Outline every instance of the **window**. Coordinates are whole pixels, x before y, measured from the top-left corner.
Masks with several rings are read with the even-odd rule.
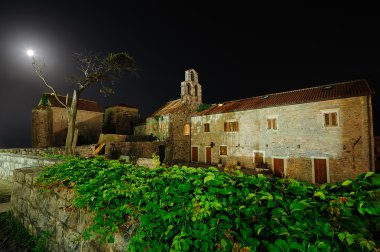
[[[210,124],[208,123],[204,123],[204,132],[210,132]]]
[[[276,130],[277,128],[277,118],[268,118],[267,121],[267,129],[272,130]]]
[[[232,122],[225,122],[224,125],[224,131],[227,132],[232,132],[239,131],[238,122],[236,121]]]
[[[185,124],[184,127],[184,134],[185,136],[189,136],[190,134],[190,125],[189,124]]]
[[[265,162],[265,152],[263,151],[258,151],[258,150],[253,152],[253,162],[255,163],[255,167],[258,168],[267,168],[267,164]]]
[[[194,81],[194,73],[195,72],[191,71],[191,81]]]
[[[198,96],[198,86],[196,85],[194,86],[195,92],[195,96]]]
[[[191,88],[189,82],[187,85],[187,93],[190,94],[191,94]]]
[[[219,155],[224,156],[226,156],[228,152],[227,151],[227,146],[226,145],[222,145],[221,144],[220,149]]]
[[[337,127],[338,125],[338,112],[332,112],[328,113],[323,113],[324,121],[324,126],[327,127]]]

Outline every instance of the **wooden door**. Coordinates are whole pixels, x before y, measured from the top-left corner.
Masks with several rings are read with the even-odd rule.
[[[211,147],[206,147],[206,162],[207,164],[211,164],[212,160],[211,162]]]
[[[254,152],[254,163],[256,164],[256,168],[263,168],[264,162],[264,156],[263,152]]]
[[[192,161],[194,162],[198,162],[198,147],[192,147]]]
[[[284,177],[284,159],[275,158],[273,159],[274,171],[274,176],[282,178]]]
[[[320,184],[326,183],[327,181],[327,170],[326,159],[314,159],[314,169],[315,183]]]

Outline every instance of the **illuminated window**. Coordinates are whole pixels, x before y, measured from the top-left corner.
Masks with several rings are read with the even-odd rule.
[[[335,127],[339,126],[338,112],[336,111],[334,112],[328,112],[330,113],[325,112],[323,113],[324,125],[326,127]]]
[[[184,127],[184,134],[185,136],[189,136],[190,134],[190,125],[189,124],[185,124]]]
[[[204,132],[210,132],[210,124],[208,123],[204,123]]]
[[[228,149],[226,145],[222,145],[221,144],[220,149],[219,155],[224,156],[226,156],[228,153]]]
[[[225,122],[224,125],[224,131],[227,132],[232,132],[239,131],[239,126],[237,121],[233,121],[235,122]]]
[[[277,118],[268,118],[267,121],[267,129],[276,130],[277,128]]]

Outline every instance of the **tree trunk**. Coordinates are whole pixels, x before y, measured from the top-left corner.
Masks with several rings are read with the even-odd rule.
[[[77,96],[76,90],[74,90],[71,106],[67,108],[68,116],[68,129],[65,146],[65,155],[67,156],[74,155],[75,153],[75,147],[73,144],[74,138],[76,134],[75,133],[76,124],[77,108],[78,97]],[[76,140],[75,143],[76,145]]]

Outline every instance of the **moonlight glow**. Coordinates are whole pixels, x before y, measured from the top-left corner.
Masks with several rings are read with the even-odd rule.
[[[34,56],[35,53],[34,50],[30,49],[29,48],[26,52],[27,55],[31,57]]]

